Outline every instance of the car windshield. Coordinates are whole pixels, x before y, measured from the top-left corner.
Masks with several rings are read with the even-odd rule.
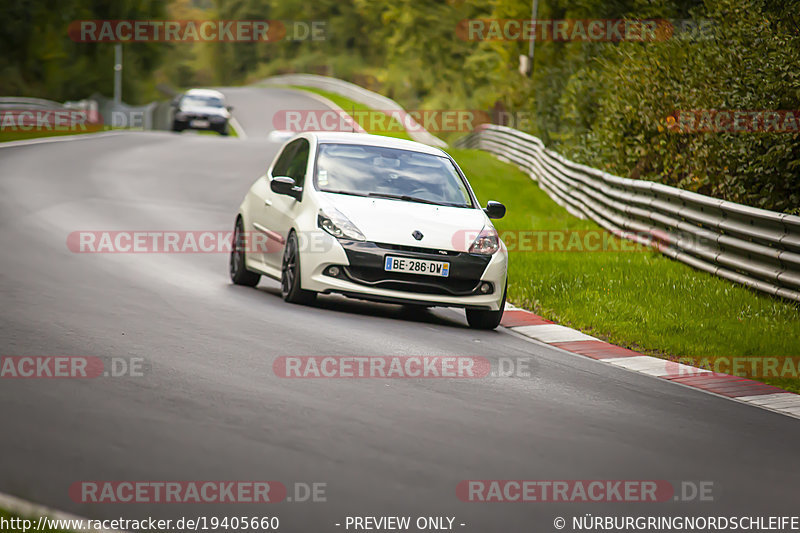
[[[223,101],[219,97],[213,96],[191,95],[185,95],[182,100],[182,105],[186,107],[223,107]]]
[[[415,202],[461,207],[473,207],[467,187],[451,160],[446,157],[406,150],[372,146],[322,143],[319,149],[316,168],[315,185],[320,191],[361,196],[380,197]]]

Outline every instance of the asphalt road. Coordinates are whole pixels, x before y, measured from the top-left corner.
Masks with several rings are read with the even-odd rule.
[[[226,254],[78,254],[67,249],[67,235],[77,230],[229,230],[245,190],[268,165],[279,146],[268,141],[272,113],[281,108],[319,108],[319,102],[288,90],[241,88],[228,91],[235,115],[248,133],[248,140],[162,132],[129,132],[72,141],[0,148],[0,337],[3,355],[79,355],[146,358],[150,368],[144,377],[73,379],[0,379],[0,491],[88,517],[278,515],[283,531],[341,531],[347,515],[455,516],[456,529],[467,532],[554,531],[553,518],[583,515],[744,515],[797,514],[800,425],[793,419],[534,344],[505,331],[470,331],[460,311],[441,309],[415,316],[403,308],[324,296],[312,308],[283,303],[276,282],[264,281],[254,290],[229,284]],[[530,358],[530,377],[465,380],[285,380],[273,375],[273,359],[285,355],[469,355],[489,358]],[[326,483],[326,502],[285,502],[269,505],[87,504],[71,501],[69,485],[84,480],[266,480]],[[465,503],[456,498],[456,484],[464,479],[575,479],[713,481],[714,502],[623,503]]]

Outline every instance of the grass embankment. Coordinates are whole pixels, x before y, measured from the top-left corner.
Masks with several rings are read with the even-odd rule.
[[[655,251],[639,248],[635,251],[539,251],[518,249],[510,251],[509,300],[516,305],[533,310],[546,318],[579,329],[592,335],[651,355],[696,358],[800,356],[800,311],[795,305],[758,293],[669,259]],[[467,175],[481,201],[492,199],[503,202],[509,208],[506,217],[494,223],[501,233],[509,231],[518,239],[529,230],[602,230],[596,223],[574,217],[555,203],[529,177],[512,165],[504,163],[482,151],[453,149],[449,151]],[[800,376],[756,379],[800,393]]]
[[[401,123],[395,118],[387,115],[379,110],[373,110],[369,107],[337,94],[314,88],[293,86],[293,88],[317,94],[326,98],[341,108],[353,117],[360,126],[370,133],[410,140],[411,138],[406,131]]]
[[[108,130],[103,128],[91,127],[87,127],[85,131],[80,129],[62,130],[55,129],[51,130],[44,129],[38,130],[24,131],[6,130],[4,131],[0,130],[0,142],[7,142],[21,140],[28,140],[32,139],[56,136],[77,135],[84,135]]]
[[[510,259],[508,300],[518,306],[532,310],[546,318],[611,342],[650,355],[673,358],[696,358],[700,363],[705,358],[800,356],[800,310],[796,305],[763,295],[671,260],[653,250],[635,247],[634,251],[587,251],[584,245],[570,251],[541,251],[535,241],[539,232],[565,233],[565,244],[574,231],[601,234],[603,230],[593,222],[576,218],[554,202],[522,171],[479,150],[450,149],[449,153],[458,161],[481,201],[494,200],[503,202],[508,209],[506,217],[495,222],[496,228],[510,238]],[[800,375],[785,377],[754,378],[800,393]],[[345,98],[320,92],[346,110],[359,107]],[[520,241],[527,235],[533,235],[528,245]],[[619,241],[612,240],[617,246],[623,248]]]

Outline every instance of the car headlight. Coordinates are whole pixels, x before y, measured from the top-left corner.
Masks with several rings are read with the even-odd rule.
[[[216,115],[212,116],[211,115],[210,120],[213,122],[222,122],[226,120],[224,116]]]
[[[343,214],[335,208],[328,207],[319,211],[317,222],[319,227],[335,237],[359,241],[366,241],[365,237],[357,227]]]
[[[484,227],[473,242],[469,249],[469,253],[472,253],[486,255],[493,255],[499,248],[499,238],[495,229],[491,227]]]
[[[187,116],[185,113],[181,112],[177,112],[175,115],[175,119],[180,120],[184,120],[188,117]]]

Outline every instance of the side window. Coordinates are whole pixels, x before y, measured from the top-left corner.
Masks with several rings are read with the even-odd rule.
[[[309,155],[310,149],[309,142],[305,139],[297,139],[298,146],[296,151],[292,157],[288,167],[286,175],[293,178],[298,185],[303,186]]]
[[[304,139],[299,139],[287,145],[279,157],[272,171],[272,176],[287,176],[289,166],[292,160],[292,156],[299,145],[299,141]]]

